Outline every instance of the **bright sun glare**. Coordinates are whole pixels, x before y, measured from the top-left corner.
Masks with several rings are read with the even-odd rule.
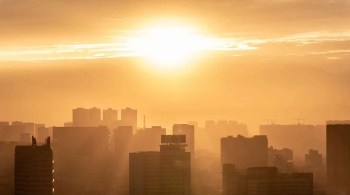
[[[189,60],[193,58],[202,51],[208,46],[207,41],[205,38],[196,33],[195,29],[187,28],[155,28],[141,31],[141,35],[132,42],[133,46],[137,53],[150,59],[154,65],[160,68],[172,68],[170,69],[178,68],[185,64]]]

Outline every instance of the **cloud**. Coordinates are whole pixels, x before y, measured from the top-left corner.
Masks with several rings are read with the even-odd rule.
[[[0,5],[0,45],[7,48],[28,46],[35,47],[44,45],[104,43],[113,41],[112,37],[123,35],[124,31],[135,30],[148,23],[165,18],[173,18],[188,21],[213,36],[246,40],[282,39],[296,35],[321,37],[314,33],[325,32],[332,38],[349,32],[350,14],[349,10],[350,0],[228,0],[201,0],[187,1],[183,0],[173,1],[150,0],[142,1],[131,1],[121,0],[117,1],[107,0],[96,1],[86,0],[69,1],[65,0],[58,1],[46,0],[1,0]]]

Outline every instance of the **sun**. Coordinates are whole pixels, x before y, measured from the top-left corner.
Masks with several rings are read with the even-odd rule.
[[[150,59],[152,64],[160,68],[172,69],[181,67],[187,62],[191,59],[193,59],[201,52],[205,49],[206,45],[206,39],[198,34],[195,29],[191,28],[177,27],[170,27],[165,28],[153,28],[141,31],[137,37],[133,39],[132,44],[134,51],[140,55]]]

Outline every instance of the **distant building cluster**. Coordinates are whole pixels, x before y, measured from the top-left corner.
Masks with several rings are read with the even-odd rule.
[[[66,126],[83,127],[105,126],[111,129],[117,128],[119,126],[132,126],[134,132],[137,130],[137,110],[129,108],[121,109],[121,116],[118,120],[118,110],[110,108],[103,110],[101,119],[101,109],[95,107],[88,109],[83,108],[79,108],[73,109],[73,121],[66,123]]]
[[[79,194],[96,195],[201,195],[205,194],[226,195],[350,195],[350,121],[330,121],[324,126],[317,126],[300,124],[292,125],[281,125],[273,124],[260,126],[260,135],[249,136],[247,125],[233,121],[207,121],[204,127],[200,127],[197,122],[174,124],[171,132],[159,125],[138,127],[138,115],[137,110],[129,108],[122,109],[118,118],[118,110],[110,108],[103,110],[96,108],[75,108],[72,113],[72,122],[68,122],[60,127],[47,127],[43,124],[19,122],[0,122],[0,194],[31,195],[75,195]]]

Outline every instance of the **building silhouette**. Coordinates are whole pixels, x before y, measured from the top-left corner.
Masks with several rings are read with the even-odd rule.
[[[160,146],[160,152],[155,151],[130,153],[129,170],[130,168],[130,195],[171,195],[169,194],[178,195],[191,195],[191,154],[185,151],[186,141],[185,135],[162,135],[162,143]]]
[[[23,143],[15,142],[5,142],[1,141],[0,144],[0,190],[0,194],[14,194],[14,157],[15,147],[18,145],[23,145]]]
[[[30,145],[32,140],[32,136],[34,135],[35,131],[38,127],[42,126],[42,124],[36,124],[29,122],[25,122],[15,121],[11,123],[9,122],[0,122],[0,194],[14,194],[14,178],[15,150],[15,146]],[[40,142],[44,144],[48,135]]]
[[[224,120],[215,121],[213,120],[207,120],[205,123],[205,127],[204,132],[206,133],[199,132],[197,132],[201,134],[201,138],[199,139],[205,139],[206,141],[204,142],[207,147],[207,149],[215,153],[219,154],[220,152],[220,141],[222,137],[231,136],[236,136],[240,135],[244,136],[248,136],[247,124],[239,123],[237,121],[229,120],[230,121]]]
[[[256,136],[249,138],[244,137],[240,135],[236,137],[231,136],[225,137],[221,139],[221,163],[224,164],[229,163],[234,164],[239,169],[245,169],[251,167],[264,167],[268,166],[268,142],[267,137],[262,135]]]
[[[36,136],[38,143],[43,143],[45,142],[45,138],[46,138],[50,136],[50,128],[48,128],[44,126],[41,126],[37,128],[36,131]]]
[[[21,133],[20,136],[19,142],[30,144],[31,142],[31,136],[34,136],[29,133]]]
[[[131,149],[132,138],[133,138],[132,126],[119,126],[118,128],[114,129],[113,137],[114,145],[114,151],[117,155],[118,156],[124,156],[128,158],[128,155]]]
[[[322,155],[317,150],[313,150],[311,148],[307,154],[305,154],[305,171],[310,172],[312,172],[314,177],[314,192],[315,194],[320,193],[322,193],[326,191],[327,184],[326,179],[326,170],[323,162]]]
[[[0,128],[5,126],[9,126],[11,124],[7,121],[0,121]]]
[[[132,126],[133,128],[133,132],[136,132],[137,128],[137,110],[132,109],[128,107],[126,108],[121,110],[121,124],[119,125],[126,126]]]
[[[350,121],[329,121],[327,124],[327,180],[328,186],[330,190],[343,193],[350,194],[350,152],[349,154],[350,148]]]
[[[289,195],[313,195],[313,173],[279,173],[277,167],[257,167],[249,168],[246,170],[237,170],[233,164],[223,164],[223,195]]]
[[[114,177],[113,181],[115,184],[115,194],[122,195],[128,195],[129,193],[129,152],[131,152],[133,140],[133,133],[132,126],[119,126],[118,128],[114,130],[113,136],[114,148],[113,162],[114,166],[113,168],[114,172]]]
[[[76,127],[82,127],[89,126],[89,110],[84,108],[75,108],[77,109],[73,109],[72,114],[73,114],[73,118],[72,125]]]
[[[83,108],[79,108],[73,109],[73,117],[72,126],[77,127],[93,127],[100,126],[101,124],[101,111],[99,108],[93,107],[94,108],[87,109]]]
[[[278,168],[279,172],[285,173],[289,173],[293,171],[293,150],[286,148],[280,149],[276,149],[272,147],[271,146],[268,150],[268,166],[274,167]]]
[[[161,137],[162,135],[166,135],[166,129],[160,126],[151,126],[153,127],[146,128],[139,130],[134,134],[133,138],[132,151],[136,152],[139,151],[157,151],[159,148],[160,143],[161,145]]]
[[[321,154],[316,150],[314,150],[310,149],[308,154],[305,154],[305,165],[306,169],[307,169],[311,170],[314,174],[322,172],[323,168],[323,165],[322,154]]]
[[[89,126],[93,126],[92,127],[96,126],[100,126],[101,124],[101,109],[94,107],[89,109]]]
[[[32,145],[20,146],[16,146],[15,151],[15,195],[52,195],[54,190],[53,187],[53,153],[50,142],[50,138],[47,138],[46,145],[38,146],[35,138],[33,136],[32,141]]]
[[[118,111],[114,109],[110,108],[103,110],[103,118],[102,123],[103,125],[108,127],[111,130],[117,128],[118,128],[120,121],[118,119]]]
[[[160,181],[161,183],[160,170],[160,156],[159,152],[155,151],[151,151],[149,152],[144,152],[130,153],[129,160],[129,174],[130,180],[129,184],[130,190],[129,189],[130,195],[161,195],[161,188]]]
[[[119,120],[118,119],[118,111],[114,109],[110,108],[109,108],[105,110],[103,110],[103,121],[107,122],[111,122]]]
[[[103,118],[101,118],[101,109],[94,107],[89,109],[83,108],[76,108],[72,110],[73,118],[71,123],[69,122],[65,123],[65,127],[97,127],[103,125],[109,128],[111,132],[116,128],[120,126],[133,126],[133,132],[136,132],[137,128],[137,110],[132,109],[127,107],[127,108],[121,110],[121,118],[122,119],[118,120],[118,111],[114,109],[110,108],[103,110],[102,115]]]
[[[186,143],[187,145],[186,150],[191,153],[192,157],[192,159],[194,159],[195,147],[195,138],[194,125],[186,124],[174,124],[173,127],[173,135],[186,135]]]
[[[0,126],[0,141],[13,142],[17,142],[21,141],[21,136],[22,138],[22,139],[28,138],[28,134],[29,135],[29,139],[26,140],[30,142],[30,137],[34,135],[35,124],[33,123],[28,123],[17,121],[15,121],[10,124],[9,122],[2,122],[2,124]]]
[[[93,195],[98,194],[106,194],[109,185],[108,181],[112,178],[113,172],[111,166],[108,166],[113,162],[110,160],[112,155],[109,152],[109,130],[105,127],[102,126],[98,127],[53,127],[53,145],[55,165],[55,194],[61,195],[89,194]]]

